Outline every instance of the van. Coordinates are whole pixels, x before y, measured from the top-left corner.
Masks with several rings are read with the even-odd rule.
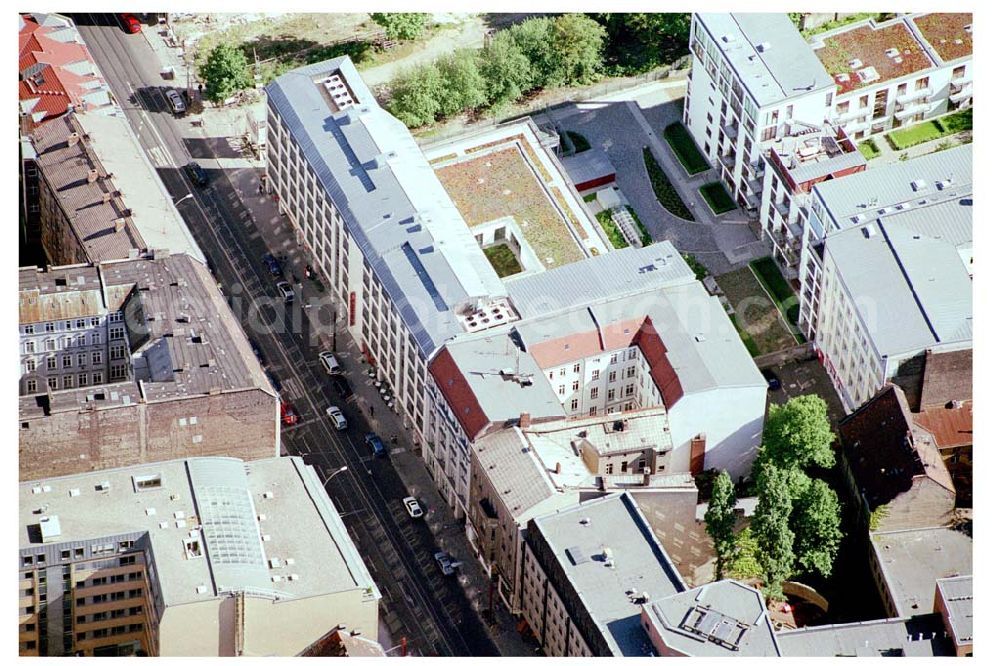
[[[365,440],[371,449],[373,456],[381,457],[385,457],[387,454],[384,444],[378,435],[370,432],[365,435]]]
[[[319,354],[319,358],[324,369],[327,374],[332,375],[339,371],[340,369],[339,363],[333,353],[328,351],[324,351]]]

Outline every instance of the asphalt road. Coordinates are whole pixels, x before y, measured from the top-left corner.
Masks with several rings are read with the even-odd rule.
[[[388,459],[373,459],[362,438],[369,427],[353,400],[339,401],[310,344],[309,318],[303,316],[298,302],[286,307],[260,258],[269,251],[224,173],[208,169],[209,185],[200,189],[192,185],[181,168],[192,159],[181,130],[190,119],[176,119],[167,109],[157,58],[142,35],[127,35],[110,15],[75,15],[82,35],[149,156],[204,254],[245,329],[260,347],[270,370],[277,375],[300,416],[300,423],[283,429],[282,452],[301,456],[316,467],[382,593],[382,614],[391,613],[401,625],[393,636],[397,644],[404,635],[412,652],[425,655],[492,656],[499,652],[482,627],[455,577],[443,578],[428,555],[436,550],[433,534],[423,522],[410,520],[400,502],[408,493]],[[324,411],[331,403],[340,405],[350,425],[346,431],[337,432]],[[267,316],[278,317],[272,326],[262,327],[253,321],[270,321]]]

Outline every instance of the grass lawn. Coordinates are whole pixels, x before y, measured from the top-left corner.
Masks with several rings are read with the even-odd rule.
[[[582,135],[573,131],[566,131],[561,134],[560,138],[563,150],[567,152],[570,146],[567,141],[571,143],[574,151],[574,154],[583,152],[590,149],[590,145],[587,139]]]
[[[858,149],[867,160],[871,160],[880,156],[881,153],[878,147],[873,140],[869,139],[858,143]]]
[[[714,182],[705,185],[699,188],[700,193],[715,215],[719,215],[728,212],[737,208],[736,204],[720,182]]]
[[[668,178],[654,157],[650,148],[644,147],[643,152],[647,173],[653,190],[660,204],[672,214],[685,220],[694,221],[694,216],[686,206]]]
[[[626,240],[620,230],[612,219],[612,210],[608,209],[597,213],[596,217],[612,245],[613,248],[618,249],[629,247],[630,245]]]
[[[750,267],[761,280],[767,290],[778,304],[784,309],[784,313],[789,323],[793,326],[797,326],[799,307],[797,297],[786,280],[772,257],[768,256],[751,262]]]
[[[689,133],[682,123],[676,122],[667,126],[662,133],[676,156],[689,175],[700,173],[709,169],[709,165],[699,151]]]
[[[587,203],[595,201],[597,198],[597,194],[595,191],[584,196],[583,199]]]
[[[765,354],[794,346],[797,341],[788,331],[781,319],[781,315],[761,287],[749,268],[743,268],[736,271],[714,277],[735,312],[735,323],[751,355]]]
[[[499,277],[504,278],[508,276],[520,273],[522,269],[513,251],[507,246],[503,244],[499,244],[484,249],[483,251]]]
[[[923,143],[964,131],[969,131],[973,129],[972,108],[961,111],[928,121],[903,129],[898,129],[887,134],[887,139],[895,150],[902,150]]]
[[[696,277],[699,281],[704,279],[708,275],[708,271],[692,254],[682,254],[685,261],[694,273]]]

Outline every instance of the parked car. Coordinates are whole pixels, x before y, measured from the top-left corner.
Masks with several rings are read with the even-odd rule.
[[[332,380],[335,388],[340,398],[345,399],[352,395],[352,391],[348,382],[342,375],[337,374],[332,376]]]
[[[287,281],[281,280],[276,285],[285,303],[291,303],[294,301],[295,293],[291,285]]]
[[[369,432],[365,436],[365,441],[372,451],[373,455],[379,457],[384,457],[387,455],[387,451],[381,439],[377,434]]]
[[[326,410],[326,414],[333,420],[336,430],[341,431],[347,429],[348,425],[345,417],[339,407],[335,406],[329,406]]]
[[[279,261],[271,254],[269,253],[264,255],[263,259],[264,263],[271,275],[277,277],[282,275],[282,271]]]
[[[185,166],[185,170],[191,181],[199,187],[205,187],[208,183],[208,179],[207,174],[203,168],[196,162],[190,162]]]
[[[771,369],[765,369],[760,372],[767,382],[769,391],[773,391],[780,390],[782,386],[781,382],[777,375]]]
[[[181,95],[174,89],[170,88],[165,91],[164,95],[167,100],[172,112],[176,116],[181,116],[185,114],[187,110],[186,105]]]
[[[443,575],[448,576],[453,575],[455,571],[450,555],[443,551],[439,551],[432,555]]]
[[[120,13],[118,16],[123,27],[128,33],[135,34],[141,32],[141,24],[137,18],[131,13]]]
[[[265,374],[275,390],[280,393],[282,389],[281,383],[277,376],[270,370],[266,370]]]
[[[408,514],[412,518],[417,519],[424,516],[424,510],[421,508],[417,499],[411,496],[403,498],[402,502]]]
[[[329,351],[324,351],[319,353],[319,359],[327,374],[332,375],[340,370],[339,364],[334,354]]]
[[[281,408],[281,416],[282,422],[286,425],[292,425],[296,424],[298,420],[298,416],[293,406],[289,402],[282,401],[280,406]]]

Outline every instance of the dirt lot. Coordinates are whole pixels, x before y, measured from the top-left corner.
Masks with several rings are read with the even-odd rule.
[[[716,277],[716,281],[725,294],[727,299],[736,312],[737,324],[751,336],[760,354],[765,354],[794,346],[796,341],[782,323],[781,316],[748,268],[742,269]]]

